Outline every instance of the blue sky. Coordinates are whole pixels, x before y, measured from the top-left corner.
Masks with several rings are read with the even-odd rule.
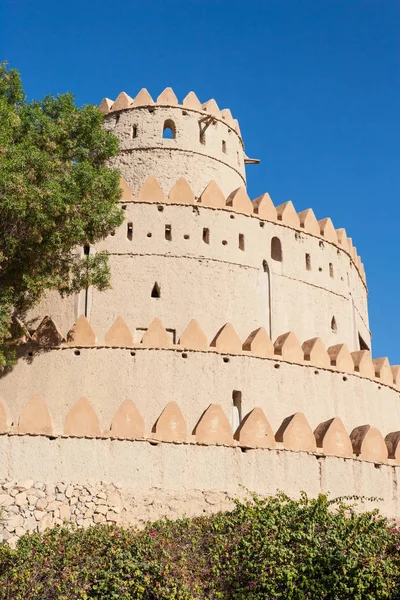
[[[39,98],[49,93],[74,92],[78,103],[98,103],[105,95],[114,99],[122,89],[132,96],[143,86],[155,97],[167,86],[172,86],[181,100],[192,88],[203,102],[214,96],[221,108],[228,106],[239,120],[248,155],[262,159],[260,165],[247,167],[250,197],[268,191],[276,205],[291,199],[298,211],[312,206],[318,218],[330,216],[336,227],[344,227],[351,236],[366,267],[369,291],[370,325],[373,335],[373,352],[376,357],[388,355],[392,364],[400,363],[399,275],[400,173],[400,0],[254,0],[250,2],[207,0],[132,0],[123,2],[71,0],[67,3],[44,0],[37,4],[27,0],[0,0],[0,57],[19,69],[29,98]]]

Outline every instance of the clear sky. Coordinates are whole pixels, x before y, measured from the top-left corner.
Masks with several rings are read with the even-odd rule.
[[[261,165],[248,167],[249,194],[253,198],[268,190],[276,206],[290,198],[298,211],[311,206],[319,219],[330,215],[336,227],[346,227],[366,267],[369,292],[369,305],[374,357],[388,355],[392,364],[400,363],[400,251],[400,80],[400,0],[222,0],[128,0],[124,2],[76,0],[60,1],[0,0],[0,57],[21,71],[28,98],[40,98],[46,94],[73,91],[78,104],[99,102],[104,96],[114,99],[122,89],[132,96],[145,86],[155,98],[166,86],[172,86],[180,100],[192,89],[203,102],[214,96],[220,108],[229,107],[239,120],[248,156],[261,158]]]

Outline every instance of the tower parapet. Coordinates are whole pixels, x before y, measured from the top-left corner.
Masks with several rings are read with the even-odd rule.
[[[180,104],[172,88],[166,88],[154,102],[147,90],[143,88],[133,100],[122,91],[114,102],[104,98],[99,108],[105,113],[104,126],[120,139],[120,155],[109,162],[119,169],[135,195],[150,174],[156,177],[164,192],[168,193],[176,181],[182,176],[187,180],[196,197],[200,196],[209,181],[215,180],[225,195],[246,184],[245,165],[246,158],[238,121],[233,119],[229,109],[220,110],[214,99],[210,100],[202,104],[194,93],[190,92]]]

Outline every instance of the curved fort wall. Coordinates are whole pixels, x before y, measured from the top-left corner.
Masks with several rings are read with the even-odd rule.
[[[222,322],[232,322],[241,336],[262,325],[272,338],[288,330],[294,331],[300,340],[320,336],[326,345],[333,345],[338,339],[352,350],[359,349],[359,335],[370,348],[370,334],[368,326],[367,293],[362,266],[347,238],[340,239],[330,220],[317,221],[312,215],[302,228],[301,219],[291,204],[275,208],[268,196],[269,221],[256,213],[243,188],[239,191],[243,203],[239,206],[229,205],[215,184],[210,184],[197,203],[181,177],[172,199],[163,195],[155,180],[144,184],[137,199],[123,201],[125,221],[115,234],[96,246],[96,251],[105,249],[110,253],[111,289],[105,292],[90,291],[85,302],[81,293],[80,299],[62,299],[55,294],[50,295],[32,312],[31,317],[51,315],[63,330],[67,331],[72,321],[86,311],[100,342],[118,315],[123,315],[129,327],[143,332],[155,316],[159,317],[170,331],[172,342],[178,338],[194,313],[208,337],[213,335]],[[158,297],[151,297],[156,284]]]
[[[53,291],[28,315],[16,367],[0,378],[0,505],[6,516],[0,535],[13,544],[22,533],[70,520],[84,526],[103,522],[142,523],[147,519],[205,513],[232,506],[230,497],[244,493],[242,486],[263,495],[282,490],[289,494],[329,492],[333,496],[353,494],[383,498],[377,505],[388,515],[397,516],[400,507],[397,495],[400,458],[400,366],[391,366],[386,358],[371,359],[365,269],[345,229],[335,229],[329,217],[318,221],[310,208],[297,214],[291,201],[275,207],[267,193],[251,202],[244,187],[246,158],[238,124],[228,110],[220,111],[214,100],[201,104],[191,92],[180,105],[169,87],[154,101],[144,89],[134,100],[122,92],[114,102],[104,99],[105,126],[119,137],[122,151],[113,164],[120,167],[124,224],[106,240],[81,252],[109,251],[112,287],[102,294],[90,288],[63,300]]]
[[[160,95],[155,104],[147,92],[143,89],[134,100],[122,92],[109,107],[104,105],[105,114],[104,127],[120,139],[120,155],[111,161],[111,165],[120,169],[133,192],[137,193],[150,173],[157,178],[166,194],[180,176],[186,177],[196,196],[200,195],[210,180],[214,179],[226,195],[246,183],[244,162],[245,158],[244,150],[237,121],[233,119],[229,110],[220,111],[214,100],[201,104],[194,94],[188,95],[180,106],[176,97],[172,90],[166,90]],[[166,128],[170,132],[171,138],[164,138]]]
[[[296,496],[301,489],[312,495],[323,492],[334,496],[352,494],[382,499],[371,503],[390,516],[398,515],[399,503],[397,492],[400,460],[399,400],[400,370],[381,359],[371,360],[368,351],[350,353],[343,344],[325,350],[318,339],[300,345],[293,334],[278,337],[273,346],[262,329],[242,343],[231,326],[224,326],[209,347],[199,327],[193,320],[177,346],[170,347],[165,329],[156,320],[144,334],[142,343],[118,348],[118,344],[129,341],[129,330],[120,318],[108,334],[108,342],[113,347],[81,345],[95,342],[94,333],[83,316],[68,336],[72,345],[66,345],[50,318],[44,321],[27,345],[21,347],[21,359],[14,371],[1,379],[0,426],[0,502],[5,514],[2,537],[13,542],[27,530],[42,529],[66,519],[85,526],[101,522],[142,523],[147,519],[198,514],[231,507],[231,497],[244,494],[240,485],[264,495],[281,490]]]

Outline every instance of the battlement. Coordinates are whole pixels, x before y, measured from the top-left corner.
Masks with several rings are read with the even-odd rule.
[[[130,399],[124,400],[117,409],[108,428],[102,427],[94,405],[84,396],[75,400],[64,415],[61,432],[55,425],[43,392],[32,395],[17,416],[10,418],[10,406],[0,400],[0,433],[31,435],[104,438],[134,440],[146,440],[152,443],[188,443],[270,449],[279,448],[287,450],[313,452],[350,458],[354,455],[364,460],[383,463],[400,464],[400,431],[389,431],[385,438],[373,424],[354,425],[349,436],[339,414],[332,415],[312,429],[304,413],[300,410],[283,418],[275,433],[261,406],[256,406],[230,422],[219,402],[212,402],[203,410],[203,406],[193,403],[191,418],[188,423],[177,401],[169,401],[148,428],[148,414],[143,415],[137,405]],[[348,380],[344,374],[373,381],[379,390],[383,385],[398,391],[400,387],[400,366],[390,366],[387,358],[372,359],[368,351],[350,352],[344,343],[326,349],[319,338],[307,340],[301,345],[293,332],[282,333],[273,344],[264,328],[259,328],[242,341],[231,324],[225,324],[216,334],[210,343],[195,318],[190,322],[176,344],[171,343],[168,332],[159,319],[155,319],[143,334],[140,344],[133,343],[133,334],[120,316],[106,334],[105,345],[98,346],[95,333],[85,317],[80,317],[65,337],[51,318],[46,317],[28,341],[23,353],[33,355],[46,351],[65,350],[79,356],[82,348],[96,353],[100,350],[122,350],[135,357],[135,351],[171,351],[188,360],[188,353],[209,353],[222,356],[225,365],[233,355],[272,361],[275,372],[284,363],[310,369],[317,378],[321,371],[329,371],[344,382]],[[211,388],[209,399],[214,400]]]
[[[200,113],[203,113],[214,120],[216,119],[225,124],[241,138],[241,134],[239,126],[238,120],[233,118],[230,109],[226,108],[221,110],[214,99],[201,103],[196,94],[192,91],[188,93],[180,104],[172,88],[168,87],[158,96],[155,102],[147,90],[143,87],[136,96],[132,98],[122,91],[114,101],[104,97],[98,108],[105,114],[112,113],[118,111],[138,108],[161,107],[176,107]],[[204,126],[208,125],[205,121]]]
[[[373,359],[369,350],[350,351],[345,343],[338,343],[326,349],[321,339],[317,337],[300,343],[295,333],[289,332],[279,335],[273,343],[265,329],[260,327],[248,335],[245,340],[241,340],[232,324],[228,323],[221,327],[210,342],[196,319],[191,320],[175,344],[171,339],[171,335],[159,319],[155,318],[145,331],[139,330],[141,337],[140,343],[134,343],[134,335],[122,317],[118,317],[105,335],[104,342],[99,344],[96,334],[86,317],[81,316],[65,336],[51,317],[45,317],[32,335],[27,332],[21,342],[21,349],[25,345],[31,357],[40,348],[52,349],[68,347],[79,348],[113,348],[136,349],[147,348],[186,351],[215,352],[225,355],[248,355],[260,358],[309,366],[341,373],[347,373],[372,380],[384,385],[400,390],[400,365],[391,366],[387,357]]]
[[[191,205],[235,212],[259,219],[261,225],[263,221],[269,221],[321,239],[326,242],[333,244],[339,249],[344,251],[350,257],[360,276],[362,281],[366,287],[366,275],[364,266],[351,239],[344,228],[335,229],[330,217],[317,220],[312,209],[310,208],[297,213],[291,200],[275,207],[269,194],[265,193],[252,201],[248,195],[245,187],[238,188],[226,197],[215,181],[210,181],[201,194],[196,198],[186,179],[181,177],[173,186],[166,195],[156,179],[151,175],[139,189],[138,194],[134,196],[127,182],[121,177],[122,196],[120,201],[124,204],[135,202],[165,204]]]

